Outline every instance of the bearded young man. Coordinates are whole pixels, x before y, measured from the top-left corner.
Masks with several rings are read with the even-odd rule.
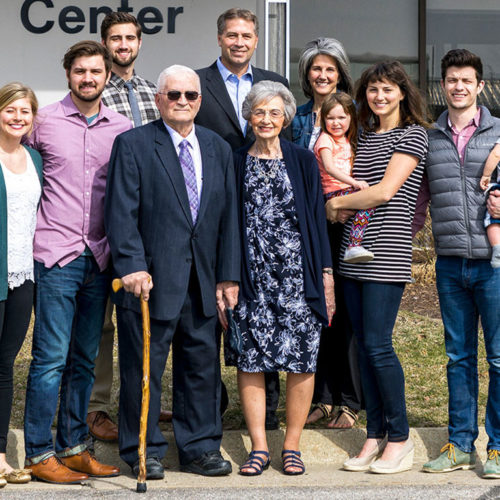
[[[160,117],[155,103],[156,85],[136,74],[134,67],[142,44],[142,33],[141,26],[133,15],[123,12],[110,12],[103,20],[101,24],[101,34],[102,44],[110,51],[112,58],[111,76],[102,95],[102,101],[105,105],[129,118],[133,123],[135,127],[146,124]]]
[[[42,109],[28,144],[41,153],[44,164],[44,189],[38,213],[34,242],[36,293],[35,320],[32,355],[26,396],[25,419],[25,441],[26,463],[35,478],[52,483],[75,483],[90,477],[108,477],[120,474],[117,467],[100,464],[86,449],[85,441],[88,431],[86,420],[88,402],[94,379],[94,361],[97,355],[110,281],[108,266],[110,254],[104,229],[104,196],[109,158],[115,136],[131,128],[130,120],[100,104],[101,95],[110,76],[111,56],[106,48],[94,41],[83,41],[74,45],[66,52],[63,62],[70,91],[64,99]],[[55,448],[51,431],[60,395]]]

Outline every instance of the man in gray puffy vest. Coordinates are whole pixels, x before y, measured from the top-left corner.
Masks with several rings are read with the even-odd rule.
[[[493,117],[485,107],[477,105],[477,97],[483,88],[482,65],[479,57],[464,49],[453,49],[444,56],[441,63],[442,77],[441,85],[449,108],[438,119],[433,129],[429,130],[429,150],[426,169],[429,182],[432,224],[437,257],[436,268],[436,281],[445,333],[445,345],[448,358],[447,373],[449,392],[449,439],[438,458],[425,464],[424,471],[435,473],[474,468],[476,463],[475,441],[478,435],[477,409],[478,403],[477,344],[479,316],[483,328],[490,380],[485,425],[488,436],[488,457],[483,470],[483,478],[500,478],[500,268],[494,269],[490,264],[491,250],[483,223],[486,207],[486,198],[479,185],[485,160],[500,135],[500,120]]]

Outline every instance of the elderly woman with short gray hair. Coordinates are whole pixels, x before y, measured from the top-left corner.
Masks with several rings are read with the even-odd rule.
[[[298,71],[300,84],[304,94],[310,100],[298,108],[292,124],[292,141],[301,146],[312,150],[321,131],[320,116],[320,110],[323,102],[330,95],[336,92],[343,91],[352,96],[353,90],[353,84],[350,74],[348,57],[342,44],[337,39],[320,37],[306,44],[299,60]]]
[[[335,308],[331,259],[319,173],[314,154],[279,137],[280,131],[292,121],[295,111],[295,101],[289,90],[280,82],[262,81],[252,87],[243,105],[243,113],[256,137],[256,142],[235,152],[235,169],[238,193],[242,264],[239,303],[235,312],[235,319],[241,331],[244,351],[239,355],[226,349],[226,363],[238,367],[238,383],[243,411],[252,442],[252,449],[247,461],[239,468],[242,475],[260,475],[270,462],[265,430],[265,397],[264,372],[287,371],[286,410],[287,426],[282,454],[283,472],[290,475],[302,474],[305,469],[300,456],[299,443],[312,396],[321,325],[330,323]]]

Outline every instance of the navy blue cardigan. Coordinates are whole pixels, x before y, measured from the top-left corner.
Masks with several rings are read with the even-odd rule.
[[[304,286],[307,303],[320,319],[327,325],[327,318],[324,292],[322,268],[332,267],[331,252],[328,237],[324,204],[319,171],[314,155],[309,151],[281,138],[280,141],[283,157],[294,195],[302,246],[304,273]],[[240,295],[245,299],[250,300],[256,298],[250,273],[244,202],[244,188],[246,157],[251,144],[234,152],[235,173],[237,185],[242,265]]]

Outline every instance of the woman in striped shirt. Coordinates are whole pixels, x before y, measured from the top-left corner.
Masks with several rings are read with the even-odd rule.
[[[376,473],[395,473],[411,468],[413,461],[413,443],[409,437],[404,390],[404,374],[392,345],[392,333],[405,284],[411,277],[411,226],[428,147],[423,99],[399,62],[391,61],[377,64],[364,71],[358,83],[356,94],[360,125],[364,131],[359,138],[353,173],[354,178],[369,183],[369,188],[346,196],[331,199],[327,204],[327,216],[332,221],[345,221],[349,213],[344,210],[358,210],[376,207],[376,211],[365,233],[363,245],[376,255],[372,261],[363,263],[347,263],[341,260],[339,272],[344,278],[344,294],[352,325],[358,340],[361,377],[366,401],[367,421],[367,439],[359,455],[346,461],[343,467],[348,470],[361,471],[369,470]],[[345,225],[341,256],[347,247],[351,221]]]

